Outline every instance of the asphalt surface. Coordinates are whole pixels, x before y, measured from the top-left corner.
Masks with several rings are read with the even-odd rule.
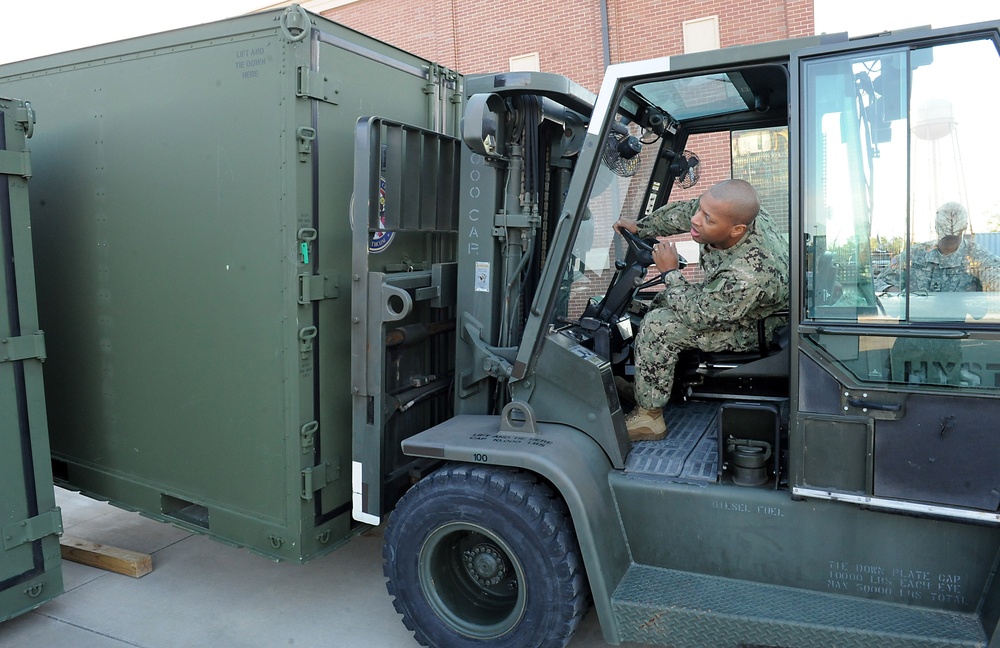
[[[164,648],[237,647],[241,648],[318,647],[410,648],[419,646],[394,609],[381,570],[382,528],[370,529],[329,554],[302,565],[276,562],[220,542],[57,488],[57,502],[62,510],[65,535],[153,555],[153,571],[138,579],[74,563],[63,561],[65,593],[35,610],[0,624],[0,648]],[[568,648],[606,647],[593,609],[589,610]]]

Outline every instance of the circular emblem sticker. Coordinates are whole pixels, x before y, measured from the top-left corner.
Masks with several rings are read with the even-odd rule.
[[[394,232],[385,230],[386,183],[384,177],[380,177],[379,188],[379,201],[378,205],[379,215],[379,225],[380,229],[375,231],[369,244],[369,253],[379,253],[385,250],[390,244],[394,237]]]

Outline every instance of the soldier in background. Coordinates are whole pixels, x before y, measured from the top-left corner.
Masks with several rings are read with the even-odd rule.
[[[757,321],[788,306],[788,244],[778,231],[772,218],[761,206],[756,192],[750,184],[741,180],[727,180],[713,186],[698,199],[667,204],[639,222],[624,217],[614,224],[615,230],[626,229],[643,237],[665,236],[687,232],[701,247],[700,263],[705,275],[704,281],[692,284],[678,270],[678,256],[674,243],[662,242],[654,246],[653,259],[666,287],[656,295],[640,326],[635,345],[635,397],[637,406],[626,420],[631,440],[655,440],[665,437],[666,429],[662,408],[670,398],[678,354],[685,349],[699,349],[704,351],[749,350],[757,346]]]
[[[908,274],[906,255],[901,253],[875,278],[876,292],[907,290],[911,293],[926,293],[1000,291],[1000,259],[989,251],[964,237],[969,221],[967,210],[958,202],[947,202],[938,208],[935,219],[935,230],[939,240],[911,245]],[[914,338],[901,336],[894,341],[890,354],[890,369],[893,380],[907,383],[970,384],[976,377],[964,371],[962,347],[959,340]],[[963,311],[943,315],[964,318],[967,312]],[[974,317],[980,317],[983,313],[969,313]]]
[[[938,241],[913,244],[910,250],[910,266],[907,281],[905,253],[899,255],[876,277],[875,286],[877,292],[907,290],[911,292],[951,292],[1000,291],[1000,258],[970,240],[965,240],[964,234],[969,222],[968,213],[964,206],[956,202],[946,202],[936,211],[935,228],[938,237]]]

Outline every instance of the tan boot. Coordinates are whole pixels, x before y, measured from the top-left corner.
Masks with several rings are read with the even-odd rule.
[[[647,409],[637,406],[625,419],[628,430],[630,441],[656,441],[665,438],[667,430],[661,408],[653,409]]]

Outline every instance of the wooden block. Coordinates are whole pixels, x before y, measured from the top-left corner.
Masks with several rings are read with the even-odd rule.
[[[152,560],[150,555],[100,544],[63,535],[60,540],[62,559],[137,578],[152,572]]]

